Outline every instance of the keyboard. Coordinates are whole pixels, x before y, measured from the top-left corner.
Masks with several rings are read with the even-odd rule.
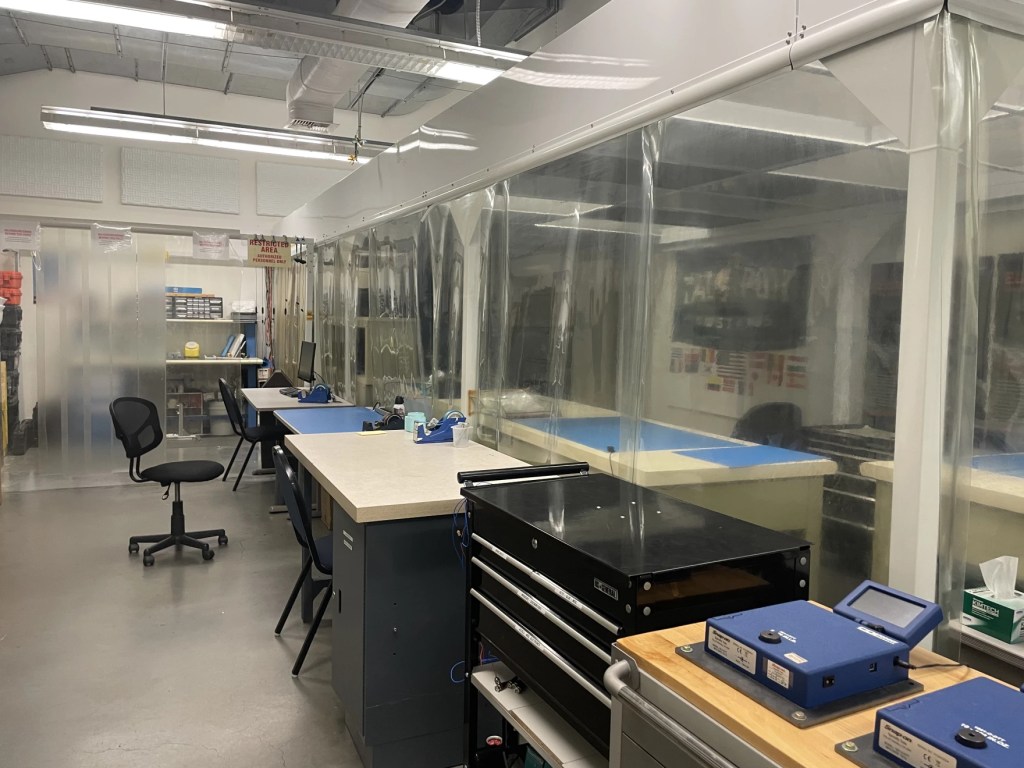
[[[302,390],[298,388],[292,387],[286,387],[279,390],[280,394],[288,396],[297,398],[299,394]]]

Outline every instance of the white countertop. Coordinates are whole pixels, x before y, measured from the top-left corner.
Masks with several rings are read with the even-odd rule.
[[[969,469],[969,489],[966,497],[973,503],[1017,513],[1024,514],[1024,478],[976,469]],[[892,483],[894,474],[894,461],[877,461],[861,463],[860,470],[862,475],[881,482]]]
[[[452,443],[415,444],[410,434],[400,430],[366,434],[351,433],[290,435],[285,438],[285,445],[339,504],[356,523],[364,523],[448,515],[462,499],[456,475],[461,471],[523,467],[526,463],[473,442],[456,449]]]
[[[304,408],[327,407],[347,407],[353,404],[341,399],[337,399],[331,402],[322,404],[306,403],[299,403],[297,399],[280,393],[280,387],[260,387],[256,388],[244,388],[240,390],[242,396],[257,412],[261,412],[300,407]]]

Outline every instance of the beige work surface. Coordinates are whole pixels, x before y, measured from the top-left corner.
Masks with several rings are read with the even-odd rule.
[[[451,514],[461,497],[456,475],[461,471],[523,467],[525,463],[473,442],[456,449],[452,443],[415,444],[409,433],[401,431],[368,434],[350,433],[291,435],[284,438],[286,446],[357,524]]]
[[[505,418],[500,424],[500,439],[516,441],[512,451],[538,461],[551,460],[587,461],[593,469],[622,478],[629,478],[641,486],[659,488],[677,485],[693,485],[815,477],[819,478],[835,473],[838,467],[830,459],[805,460],[738,467],[732,467],[701,459],[693,455],[681,455],[675,450],[638,451],[635,457],[635,476],[632,467],[635,455],[631,452],[611,454]],[[693,430],[685,430],[675,425],[651,421],[662,426],[711,437],[734,444],[738,447],[755,445],[747,442]],[[494,426],[494,419],[481,418],[481,423]]]
[[[977,469],[969,469],[970,483],[965,495],[973,503],[1024,515],[1024,478]],[[860,474],[880,482],[892,483],[894,476],[894,461],[876,461],[861,463]],[[961,489],[960,494],[965,494]]]
[[[352,404],[339,398],[329,403],[300,403],[297,399],[280,393],[280,388],[270,387],[271,388],[261,387],[259,388],[244,388],[240,390],[244,399],[258,412],[292,408],[342,407],[351,406]]]
[[[694,664],[674,653],[677,646],[704,641],[704,622],[620,639],[616,644],[634,658],[641,669],[702,711],[745,742],[784,768],[852,768],[850,762],[833,751],[836,744],[871,732],[874,727],[874,709],[864,710],[830,722],[804,729],[797,728]],[[968,668],[960,667],[911,671],[911,678],[924,684],[925,692],[937,690],[962,681],[984,675]],[[929,651],[915,649],[911,654],[911,663],[923,664],[949,661]]]

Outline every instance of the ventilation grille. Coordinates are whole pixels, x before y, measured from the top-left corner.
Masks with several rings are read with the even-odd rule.
[[[328,133],[331,124],[302,119],[292,119],[287,127],[293,130],[299,130],[324,134]]]

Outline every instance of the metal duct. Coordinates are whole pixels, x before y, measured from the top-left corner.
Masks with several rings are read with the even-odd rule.
[[[336,60],[305,56],[287,86],[286,97],[289,116],[289,128],[325,132],[332,128],[335,107],[342,96],[355,88],[366,70],[364,65]],[[424,0],[340,0],[334,14],[359,21],[371,22],[401,28],[408,26],[424,6]]]

